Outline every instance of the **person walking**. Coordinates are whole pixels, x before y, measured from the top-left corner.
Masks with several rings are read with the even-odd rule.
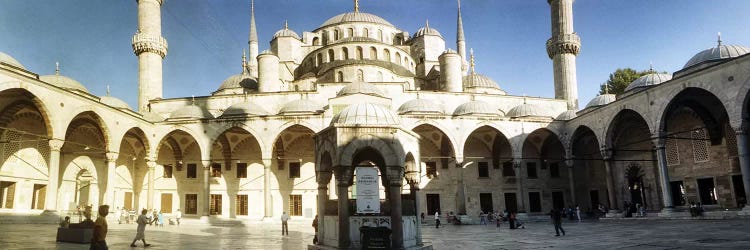
[[[438,229],[440,225],[439,212],[439,211],[436,211],[434,216],[435,220],[436,229],[437,227]]]
[[[581,222],[581,210],[579,205],[577,204],[576,203],[575,212],[578,222]]]
[[[150,221],[147,215],[149,210],[145,209],[144,208],[141,212],[141,215],[137,218],[136,223],[138,224],[137,228],[137,232],[136,236],[132,242],[130,246],[132,247],[136,247],[135,243],[139,240],[140,240],[144,243],[144,247],[147,247],[152,245],[146,243],[145,236],[145,231],[146,225],[151,223],[153,221]]]
[[[288,221],[290,218],[290,216],[285,212],[284,211],[281,217],[282,225],[282,235],[288,235]]]
[[[118,207],[116,207],[115,211],[115,215],[114,215],[116,218],[118,222],[118,224],[122,224],[121,216],[122,214],[121,209]]]
[[[315,234],[313,240],[313,244],[315,244],[317,245],[319,240],[318,239],[318,215],[316,215],[312,223],[312,227],[314,228]]]
[[[177,209],[175,213],[176,224],[179,226],[180,225],[180,221],[182,216],[182,214],[180,210],[181,209]]]
[[[163,227],[164,225],[164,219],[163,215],[161,211],[159,211],[158,214],[158,225],[159,227]]]
[[[107,250],[108,248],[106,241],[105,242],[108,229],[108,226],[105,218],[109,212],[109,205],[103,205],[98,208],[98,215],[99,215],[94,224],[94,230],[90,245],[90,250]]]
[[[562,221],[562,217],[561,212],[554,209],[550,210],[550,215],[555,228],[556,233],[555,237],[560,236],[560,231],[564,237],[565,233],[565,232],[561,225]]]

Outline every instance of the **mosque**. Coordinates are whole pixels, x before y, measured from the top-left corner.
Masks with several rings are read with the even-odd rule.
[[[210,95],[181,98],[162,98],[162,61],[168,54],[168,40],[161,35],[161,0],[138,0],[138,31],[132,38],[132,50],[138,58],[138,107],[132,108],[116,97],[91,95],[82,83],[61,74],[39,76],[11,57],[12,51],[0,54],[0,212],[66,213],[81,205],[158,209],[169,214],[180,209],[186,217],[241,219],[278,218],[283,212],[305,219],[321,214],[321,234],[323,245],[343,247],[360,245],[357,229],[369,219],[356,213],[356,167],[375,167],[379,174],[381,213],[371,216],[387,221],[393,232],[393,245],[406,248],[420,245],[419,214],[452,213],[469,218],[484,212],[508,209],[527,216],[542,215],[553,208],[579,205],[583,211],[603,205],[615,212],[627,202],[642,204],[660,216],[676,216],[692,202],[700,202],[708,211],[731,209],[732,213],[750,214],[745,206],[750,189],[750,157],[747,134],[750,110],[750,48],[721,42],[695,54],[681,70],[668,74],[653,72],[633,81],[622,95],[601,94],[580,108],[577,97],[576,58],[582,43],[573,26],[573,0],[548,0],[551,11],[551,36],[545,44],[553,66],[555,98],[526,97],[505,92],[494,80],[475,71],[473,53],[467,53],[460,7],[457,11],[455,47],[446,46],[446,37],[428,24],[411,34],[378,16],[360,11],[356,0],[353,11],[331,17],[314,30],[299,34],[286,26],[272,36],[269,50],[261,52],[253,12],[250,24],[247,56],[237,74],[225,78]]]

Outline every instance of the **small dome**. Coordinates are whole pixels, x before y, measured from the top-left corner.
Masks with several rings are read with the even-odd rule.
[[[465,115],[500,115],[499,111],[490,104],[483,101],[472,101],[462,104],[456,108],[453,114],[458,116]]]
[[[385,93],[380,89],[376,86],[367,82],[361,81],[356,81],[347,85],[337,92],[337,96],[342,96],[354,94],[364,94],[373,95],[381,97],[385,97]]]
[[[230,106],[223,112],[222,117],[229,116],[261,116],[268,115],[268,112],[258,105],[251,102],[242,102]]]
[[[119,109],[131,109],[129,105],[120,99],[110,96],[103,96],[101,97],[100,98],[100,102],[106,105]]]
[[[215,92],[215,93],[219,92],[223,90],[238,89],[242,89],[257,90],[258,88],[257,80],[251,77],[249,73],[244,72],[239,74],[233,75],[224,80],[219,88]]]
[[[538,105],[525,103],[517,106],[508,111],[506,115],[508,117],[514,118],[525,117],[552,117],[546,111],[546,109],[542,108]]]
[[[72,90],[76,90],[88,93],[87,88],[79,82],[71,78],[65,76],[54,74],[56,75],[52,75],[40,76],[40,80],[56,86],[65,89]]]
[[[566,110],[558,115],[555,119],[555,120],[564,121],[571,120],[577,117],[576,111],[572,110]]]
[[[274,34],[273,39],[275,39],[279,37],[292,37],[298,40],[301,40],[298,34],[292,30],[288,28],[287,24],[285,22],[285,27]]]
[[[306,113],[319,113],[323,111],[323,105],[319,104],[316,102],[306,99],[299,99],[287,103],[280,109],[279,114],[283,114]]]
[[[201,107],[194,105],[189,105],[178,109],[172,112],[169,119],[194,119],[213,118],[213,116],[207,111]]]
[[[419,113],[423,113],[440,114],[440,115],[444,114],[444,110],[443,106],[437,103],[430,100],[424,99],[415,99],[406,102],[400,106],[398,110],[398,114]]]
[[[390,110],[382,106],[368,103],[363,103],[359,104],[350,105],[345,108],[332,119],[331,125],[337,124],[342,125],[399,125],[400,123],[398,116]]]
[[[663,82],[668,81],[672,79],[672,74],[653,73],[649,73],[640,77],[632,82],[625,88],[624,93],[634,89],[648,87],[659,84]]]
[[[599,95],[594,98],[587,104],[585,108],[589,108],[594,107],[603,106],[615,101],[617,97],[613,94],[601,94],[603,95]]]
[[[414,35],[413,37],[415,38],[420,37],[426,35],[430,35],[442,37],[441,33],[436,29],[431,27],[430,28],[428,22],[425,27],[420,28]]]
[[[329,19],[322,24],[320,28],[328,26],[333,25],[350,22],[363,22],[379,24],[393,27],[393,25],[384,19],[376,15],[362,12],[349,12],[347,13],[340,14]]]
[[[18,67],[22,69],[26,69],[22,64],[15,59],[9,55],[2,52],[0,52],[0,62],[6,63],[13,66]]]
[[[484,75],[476,73],[471,73],[463,77],[463,83],[464,87],[469,88],[491,88],[500,89],[498,85],[495,81],[488,77]]]
[[[737,57],[745,54],[750,52],[750,49],[746,47],[738,45],[719,45],[719,46],[707,49],[700,52],[695,55],[687,62],[683,68],[684,69],[704,62],[708,62],[717,60]]]

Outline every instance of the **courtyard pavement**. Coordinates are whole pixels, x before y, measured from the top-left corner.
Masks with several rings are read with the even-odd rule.
[[[428,225],[423,226],[423,240],[437,249],[547,249],[551,248],[562,249],[747,249],[750,244],[750,220],[703,220],[699,221],[687,220],[672,221],[654,220],[639,220],[641,221],[567,222],[562,225],[568,234],[560,237],[554,237],[554,229],[551,224],[540,222],[527,223],[525,229],[509,230],[506,223],[499,228],[492,225],[466,225],[462,226],[446,225],[438,229]],[[223,227],[204,225],[189,222],[180,226],[147,227],[146,234],[148,243],[153,244],[149,249],[306,249],[307,244],[312,243],[313,231],[309,220],[298,220],[290,223],[289,236],[281,236],[279,222],[248,222],[245,226]],[[55,242],[56,225],[28,224],[0,224],[0,249],[88,249],[88,245]],[[107,241],[110,249],[132,249],[128,246],[135,234],[136,224],[119,224],[111,222]],[[139,241],[137,249],[144,249]]]

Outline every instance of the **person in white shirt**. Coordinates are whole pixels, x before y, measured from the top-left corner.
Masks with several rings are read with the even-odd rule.
[[[180,210],[181,209],[177,209],[177,210],[174,214],[176,222],[176,223],[179,227],[180,224],[180,220],[182,216],[182,214]]]
[[[439,228],[440,224],[439,213],[440,212],[436,211],[435,214],[436,228]]]
[[[282,225],[282,235],[288,235],[288,225],[287,223],[290,218],[290,216],[285,212],[284,211],[281,217]]]

